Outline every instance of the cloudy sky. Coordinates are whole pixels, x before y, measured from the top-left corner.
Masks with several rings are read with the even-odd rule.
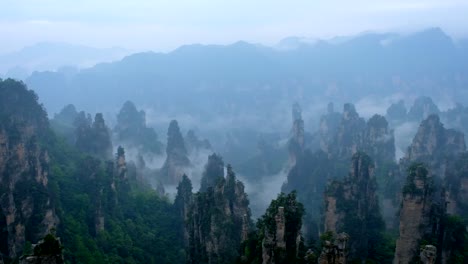
[[[300,36],[316,38],[326,38],[338,35],[348,35],[368,31],[391,31],[408,32],[430,27],[440,27],[454,37],[468,37],[468,0],[282,0],[97,0],[0,0],[1,9],[0,14],[0,53],[17,50],[24,46],[44,41],[53,42],[66,42],[97,47],[106,47],[119,46],[134,50],[145,50],[168,51],[183,44],[196,43],[211,43],[224,44],[242,40],[272,44],[287,36]]]

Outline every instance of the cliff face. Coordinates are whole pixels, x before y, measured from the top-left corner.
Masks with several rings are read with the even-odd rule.
[[[286,194],[280,194],[277,199],[272,201],[267,211],[262,217],[257,225],[260,229],[261,249],[261,259],[263,264],[272,264],[295,263],[301,258],[299,250],[303,245],[301,233],[302,219],[304,212],[302,204],[296,201],[295,193]]]
[[[130,101],[126,101],[117,115],[117,124],[114,129],[117,140],[128,149],[131,148],[135,148],[140,152],[146,154],[162,154],[163,148],[162,143],[158,141],[158,136],[153,128],[147,127],[146,120],[146,113],[142,110],[138,111],[135,105]]]
[[[325,195],[326,206],[325,207],[325,230],[336,234],[342,232],[346,232],[350,237],[349,244],[350,258],[364,260],[373,258],[373,248],[379,243],[380,235],[384,228],[384,223],[381,216],[376,192],[377,186],[374,174],[374,168],[373,161],[365,153],[359,152],[353,156],[350,172],[348,177],[341,181],[334,181],[328,188]]]
[[[465,172],[467,159],[465,154],[466,148],[465,141],[463,133],[450,129],[445,129],[437,115],[430,115],[427,119],[422,122],[405,157],[400,163],[403,169],[409,166],[410,162],[422,162],[427,164],[430,175],[435,178],[439,189],[444,186],[446,192],[447,210],[448,214],[464,214],[462,209],[466,204],[466,199],[468,191],[468,180],[466,180]]]
[[[76,133],[76,140],[75,145],[78,149],[95,157],[105,160],[112,158],[112,144],[110,135],[110,131],[106,125],[102,114],[98,113],[95,115],[94,122],[91,123],[90,115],[87,117],[84,112],[80,112],[77,117],[75,121]]]
[[[413,164],[408,170],[408,178],[403,190],[403,199],[400,214],[400,218],[399,237],[396,243],[396,247],[394,261],[395,264],[402,264],[413,263],[417,257],[421,240],[425,236],[431,233],[431,215],[433,208],[434,192],[432,180],[428,173],[427,169],[420,164]]]
[[[325,241],[325,242],[318,260],[318,264],[346,264],[347,258],[348,244],[349,236],[345,233],[342,233],[335,235],[333,233],[331,238]]]
[[[184,174],[184,169],[190,166],[190,161],[187,156],[187,152],[184,140],[181,134],[178,124],[176,120],[172,120],[170,123],[167,134],[168,138],[166,149],[166,153],[167,155],[166,160],[161,170],[161,178],[163,182],[171,184],[175,184],[179,183],[182,178]]]
[[[200,190],[202,192],[206,191],[209,187],[215,187],[220,178],[224,178],[224,163],[221,156],[220,156],[216,154],[213,154],[208,157],[208,162],[205,167],[201,181]]]
[[[416,161],[425,163],[429,165],[432,173],[444,179],[445,175],[445,169],[447,161],[457,156],[466,150],[464,135],[461,133],[451,129],[445,129],[438,116],[436,115],[431,115],[421,123],[417,133],[415,136],[411,145],[408,149],[405,159],[412,162]]]
[[[286,248],[285,231],[286,228],[285,223],[284,207],[278,207],[278,211],[274,218],[276,229],[272,231],[267,228],[265,230],[265,236],[262,242],[262,256],[263,264],[268,264],[281,263],[285,261]]]
[[[228,164],[226,179],[221,174],[219,180],[215,186],[207,188],[205,192],[200,192],[192,195],[188,190],[187,184],[188,178],[184,177],[178,188],[180,194],[176,197],[177,206],[184,218],[187,243],[187,263],[226,263],[235,259],[240,255],[239,249],[242,242],[246,240],[251,229],[250,210],[248,206],[249,202],[242,183],[236,179],[236,176]]]
[[[387,109],[386,114],[386,119],[391,123],[395,125],[395,124],[399,124],[406,121],[407,117],[407,110],[403,100],[401,100],[396,103],[394,103]]]
[[[363,134],[365,130],[366,124],[365,120],[359,116],[355,109],[354,105],[348,103],[344,105],[343,113],[338,132],[335,139],[336,153],[336,157],[343,159],[348,159],[355,153],[359,150],[363,140]]]
[[[340,124],[341,117],[340,113],[334,111],[333,103],[328,103],[327,114],[321,117],[320,122],[320,127],[319,131],[320,137],[320,147],[323,151],[327,153],[331,153],[332,149],[332,145],[334,144],[334,136],[338,133],[338,129]]]
[[[45,111],[38,105],[36,96],[32,91],[28,91],[23,84],[12,80],[0,81],[0,210],[0,253],[7,257],[15,258],[20,255],[26,241],[37,241],[58,224],[58,219],[55,213],[53,202],[49,195],[48,177],[49,171],[49,159],[47,151],[39,146],[39,139],[47,133],[46,129],[48,125]]]
[[[411,121],[416,121],[418,122],[429,117],[429,116],[434,114],[436,115],[440,114],[440,110],[438,108],[434,103],[430,97],[422,96],[417,98],[413,104],[408,113],[408,119]]]
[[[388,123],[385,117],[379,115],[375,115],[369,119],[366,125],[366,129],[364,134],[363,147],[363,151],[373,158],[375,162],[377,167],[384,163],[395,162],[395,141],[393,131],[389,129]]]
[[[384,116],[375,115],[366,122],[356,111],[354,105],[345,103],[343,113],[340,118],[338,113],[333,112],[333,107],[329,105],[329,112],[321,118],[320,132],[321,142],[321,150],[328,153],[329,157],[341,160],[348,160],[354,154],[359,151],[363,151],[373,158],[378,167],[381,163],[395,160],[395,151],[393,131],[389,129],[388,123]]]
[[[296,164],[297,160],[301,158],[304,152],[305,146],[305,141],[304,122],[302,119],[302,111],[298,103],[293,105],[292,114],[293,121],[292,132],[292,136],[290,140],[289,139],[289,144],[288,149],[289,147],[290,166],[292,167]]]
[[[453,215],[461,215],[464,219],[468,219],[468,154],[464,153],[454,160],[448,167],[446,176],[445,180],[446,192],[447,192],[446,197],[448,203],[447,206],[447,213]]]

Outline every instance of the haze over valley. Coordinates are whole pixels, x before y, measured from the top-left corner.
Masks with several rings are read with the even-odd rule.
[[[468,132],[468,35],[464,15],[468,7],[463,1],[356,1],[355,5],[333,1],[329,3],[294,3],[238,2],[215,3],[208,1],[171,3],[136,1],[66,3],[47,0],[55,12],[34,3],[9,2],[9,11],[0,21],[0,33],[12,40],[0,44],[0,264],[117,263],[257,264],[432,263],[468,263],[468,155],[465,138]]]

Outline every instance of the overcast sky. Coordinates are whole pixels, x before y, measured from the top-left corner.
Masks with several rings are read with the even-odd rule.
[[[97,47],[107,47],[118,46],[134,50],[144,50],[167,51],[184,44],[197,43],[227,44],[240,40],[270,44],[274,43],[287,36],[300,36],[316,38],[326,38],[338,35],[348,35],[368,31],[394,31],[407,32],[429,27],[440,27],[454,37],[468,37],[468,0],[301,0],[111,0],[0,0],[0,54],[18,49],[42,41],[74,43]]]

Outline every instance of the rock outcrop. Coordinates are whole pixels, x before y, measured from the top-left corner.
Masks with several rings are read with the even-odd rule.
[[[20,256],[26,241],[36,242],[52,229],[56,227],[59,221],[54,209],[54,205],[49,194],[49,160],[48,151],[39,145],[39,140],[48,133],[48,122],[46,112],[37,102],[37,97],[32,90],[27,90],[23,83],[8,79],[0,82],[0,231],[0,254],[10,260]]]
[[[320,137],[320,147],[323,151],[327,153],[331,153],[334,144],[335,136],[338,132],[339,127],[341,118],[342,117],[340,113],[334,111],[334,107],[333,103],[329,103],[327,109],[327,114],[321,117],[320,122],[320,127],[319,131]]]
[[[248,206],[249,202],[242,183],[236,179],[236,176],[228,164],[226,179],[221,174],[215,186],[207,188],[205,192],[191,193],[191,186],[190,181],[185,175],[179,185],[175,205],[184,218],[185,226],[184,233],[186,237],[186,241],[187,263],[224,263],[235,259],[241,254],[239,253],[241,243],[246,240],[251,229],[250,210]]]
[[[359,116],[355,109],[354,105],[348,103],[344,105],[342,119],[335,139],[335,143],[336,151],[335,156],[339,159],[348,159],[356,152],[361,149],[360,146],[362,146],[363,136],[366,126],[365,120]]]
[[[436,262],[437,253],[437,249],[435,246],[431,245],[426,245],[422,247],[421,248],[420,259],[422,264],[435,264]]]
[[[426,96],[421,96],[416,99],[413,104],[408,113],[408,120],[410,121],[414,121],[418,122],[429,117],[431,115],[436,114],[436,115],[440,114],[440,110],[438,109],[437,105],[435,105],[431,98]]]
[[[24,255],[19,259],[19,264],[64,264],[64,258],[62,252],[62,246],[60,240],[53,235],[48,233],[43,240],[39,241],[37,245],[34,245],[32,254],[28,255]]]
[[[106,125],[102,114],[98,112],[95,116],[94,121],[92,124],[88,114],[87,118],[84,112],[80,112],[77,117],[75,121],[76,133],[76,141],[75,146],[80,150],[91,155],[100,159],[105,160],[112,159],[112,145],[109,128]]]
[[[456,157],[466,150],[464,135],[461,133],[451,129],[445,129],[438,116],[436,115],[431,115],[421,123],[411,145],[408,149],[405,159],[411,162],[423,162],[429,165],[433,175],[437,175],[443,179],[445,176],[445,166],[447,161]]]
[[[205,167],[202,177],[201,181],[200,190],[202,192],[206,191],[207,189],[211,187],[215,187],[217,183],[220,179],[224,178],[224,163],[221,156],[220,156],[216,154],[213,154],[208,157],[208,162]]]
[[[290,166],[294,166],[299,158],[303,155],[305,142],[304,122],[302,118],[302,110],[299,104],[295,103],[293,106],[292,113],[293,122],[292,131],[292,135],[288,145],[289,151],[290,162]]]
[[[366,125],[366,129],[364,135],[362,151],[366,152],[375,162],[377,167],[382,165],[382,164],[394,162],[395,160],[395,141],[393,131],[389,129],[389,125],[385,117],[378,115],[373,115],[368,121]]]
[[[337,113],[333,111],[332,105],[329,105],[329,109],[327,114],[321,118],[320,132],[321,144],[321,149],[331,158],[344,161],[352,157],[352,155],[359,151],[364,151],[374,159],[378,166],[382,163],[395,160],[395,151],[393,131],[389,127],[387,120],[383,116],[375,115],[366,122],[356,111],[354,105],[348,103],[344,105],[343,113],[341,116]]]
[[[138,111],[135,105],[130,101],[125,102],[117,116],[117,124],[114,129],[118,142],[128,149],[135,149],[143,154],[148,154],[153,155],[162,154],[163,146],[161,142],[159,142],[157,134],[153,128],[147,127],[146,120],[146,113],[142,110]]]
[[[168,139],[167,141],[166,152],[167,156],[164,164],[160,171],[161,179],[163,183],[174,184],[178,184],[182,178],[185,169],[190,166],[190,161],[187,156],[187,152],[184,140],[180,131],[180,129],[176,120],[172,120],[170,123],[167,134]]]
[[[325,230],[337,234],[345,231],[351,238],[349,242],[349,251],[351,260],[359,259],[363,261],[369,259],[373,259],[373,249],[379,242],[381,234],[385,226],[381,216],[376,192],[377,190],[377,184],[374,175],[374,167],[373,162],[369,156],[361,152],[357,152],[353,157],[349,176],[341,181],[336,180],[330,184],[325,194]]]
[[[293,192],[287,195],[281,193],[276,200],[272,201],[266,213],[262,217],[257,225],[261,227],[260,236],[262,246],[261,254],[262,264],[268,264],[295,263],[299,258],[304,256],[299,256],[299,251],[302,246],[302,238],[301,234],[302,218],[304,211],[303,205],[296,200],[296,194]]]
[[[415,263],[417,258],[421,240],[427,235],[432,233],[431,215],[433,212],[434,188],[432,180],[427,169],[422,165],[417,163],[409,167],[407,181],[403,189],[403,197],[400,214],[400,218],[399,237],[396,243],[396,247],[394,261],[395,264],[404,264]]]
[[[400,124],[406,121],[407,117],[407,110],[403,100],[401,100],[396,103],[391,104],[389,108],[387,109],[386,114],[386,118],[391,124],[395,125]]]
[[[345,233],[340,233],[338,234],[332,234],[331,239],[325,240],[322,249],[321,253],[318,259],[318,264],[347,264],[348,244],[349,236]]]

